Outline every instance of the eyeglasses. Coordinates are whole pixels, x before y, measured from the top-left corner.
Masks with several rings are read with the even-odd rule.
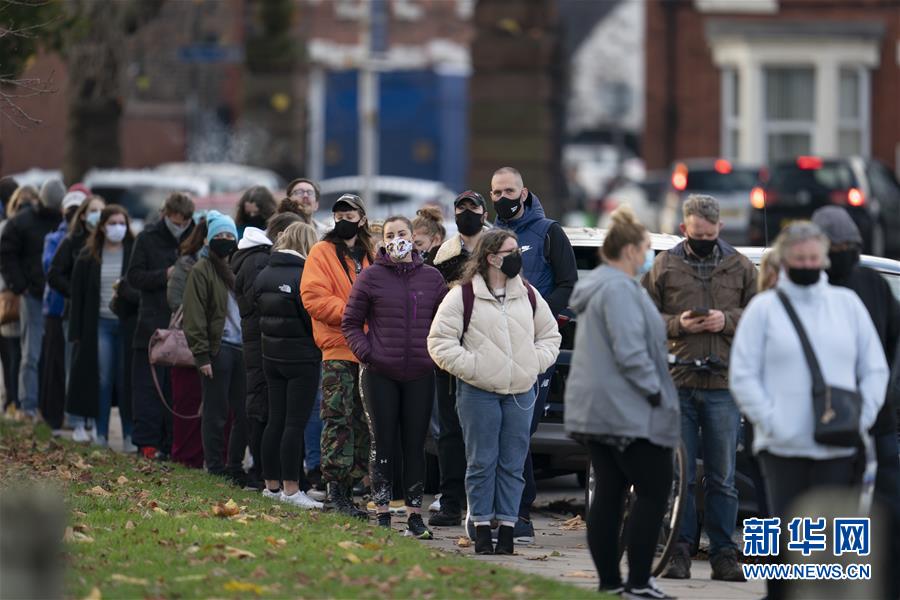
[[[291,192],[290,196],[315,196],[315,190],[296,189]]]

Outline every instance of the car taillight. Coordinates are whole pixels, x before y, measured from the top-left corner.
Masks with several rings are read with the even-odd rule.
[[[760,187],[756,187],[751,190],[750,199],[752,207],[756,209],[764,209],[766,202],[766,194],[764,190]]]
[[[678,163],[675,167],[672,176],[671,182],[674,189],[680,192],[685,190],[687,186],[687,177],[688,171],[687,166],[683,163]]]
[[[842,190],[832,191],[830,194],[830,200],[832,204],[843,205],[854,207],[859,207],[865,204],[865,197],[861,190],[857,188],[851,188],[848,190]]]
[[[715,161],[714,166],[715,171],[720,174],[729,174],[732,170],[732,166],[730,162],[724,159],[719,159]]]
[[[823,163],[821,157],[807,156],[799,156],[796,161],[797,166],[801,169],[806,170],[816,170],[821,168]]]

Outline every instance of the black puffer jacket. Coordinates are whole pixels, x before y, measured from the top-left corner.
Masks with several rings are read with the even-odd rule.
[[[257,303],[260,315],[260,326],[262,333],[262,353],[265,360],[283,363],[305,363],[321,361],[321,353],[313,338],[311,318],[302,303],[300,293],[300,286],[305,260],[297,255],[287,252],[276,252],[271,255],[268,266],[257,277],[255,285]]]
[[[235,274],[235,294],[240,313],[242,336],[244,344],[255,342],[259,344],[261,333],[255,295],[254,284],[260,272],[265,268],[269,261],[271,245],[257,245],[244,249],[240,249],[233,254],[230,263],[232,270]],[[249,366],[261,365],[261,359],[257,357],[250,357],[245,355],[245,363]]]
[[[164,218],[148,226],[136,237],[127,273],[127,282],[140,292],[140,303],[137,324],[132,347],[136,350],[147,350],[150,338],[156,329],[168,327],[171,313],[166,296],[168,278],[167,269],[173,266],[179,254],[179,246],[193,231],[193,222],[177,241],[165,225]]]
[[[45,236],[57,229],[62,218],[60,211],[41,207],[24,209],[6,223],[0,243],[0,271],[8,288],[18,295],[27,293],[36,298],[41,299],[44,293],[45,277],[42,265],[42,258]]]

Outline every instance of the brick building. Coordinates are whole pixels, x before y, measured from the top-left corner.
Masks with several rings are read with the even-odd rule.
[[[648,168],[666,168],[675,159],[720,156],[753,165],[804,154],[839,156],[858,154],[874,156],[900,173],[900,5],[894,0],[648,0],[646,14],[646,111],[643,152]]]

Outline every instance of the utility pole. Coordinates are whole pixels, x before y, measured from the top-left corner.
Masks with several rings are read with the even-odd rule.
[[[379,60],[387,50],[387,0],[370,0],[362,21],[361,36],[362,58],[359,70],[358,90],[359,146],[359,169],[362,180],[362,198],[367,207],[372,207],[375,201],[374,178],[378,175],[379,159],[378,153],[379,139],[379,81],[378,66]]]

